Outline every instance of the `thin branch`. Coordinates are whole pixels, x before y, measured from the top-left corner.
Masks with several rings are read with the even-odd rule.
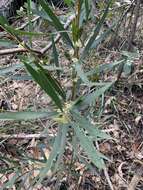
[[[6,49],[0,50],[0,56],[5,55],[14,54],[15,53],[28,52],[29,50],[25,48],[14,48],[10,49]],[[37,49],[32,49],[31,48],[32,52],[36,53],[41,54],[40,51],[36,50]]]
[[[52,137],[52,136],[44,134],[13,134],[9,135],[5,134],[0,134],[0,139],[28,139],[37,138],[35,139],[43,138]]]
[[[106,166],[104,169],[104,174],[108,183],[109,186],[111,190],[114,190],[113,186],[108,173],[107,170]]]
[[[128,190],[135,190],[142,177],[143,173],[143,166],[141,166],[135,173],[131,180],[131,181],[128,187]]]
[[[30,22],[27,22],[25,23],[16,29],[19,29],[20,30],[25,28],[29,23]],[[39,18],[40,20],[40,16],[38,16],[34,18],[31,20],[31,24],[32,23],[38,20]]]
[[[103,169],[105,177],[110,188],[110,190],[114,190],[114,187],[113,186],[110,178],[106,167]],[[99,146],[98,142],[96,142],[96,146],[97,150],[99,150]]]

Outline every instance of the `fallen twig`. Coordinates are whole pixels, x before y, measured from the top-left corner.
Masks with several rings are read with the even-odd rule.
[[[110,190],[114,190],[114,188],[111,181],[106,167],[103,169],[104,173],[104,174],[106,178],[108,184],[110,188]],[[96,142],[96,146],[99,151],[99,146],[98,142]]]
[[[0,134],[0,139],[29,139],[36,138],[37,139],[42,138],[53,137],[51,135],[41,134],[13,134],[9,135],[5,134]]]
[[[138,169],[137,170],[133,177],[132,178],[130,183],[128,187],[128,190],[135,190],[136,188],[136,187],[140,181],[142,177],[143,173],[143,166]]]
[[[18,29],[20,30],[26,27],[29,23],[30,22],[27,22],[25,23],[16,29]],[[31,24],[32,23],[36,21],[41,17],[39,16],[36,17],[31,20]]]
[[[5,55],[7,55],[17,53],[28,52],[28,49],[24,48],[14,48],[10,49],[6,49],[0,50],[0,56]],[[33,53],[34,52],[40,54],[40,51],[39,51],[35,49],[31,49]]]
[[[109,186],[111,190],[114,190],[113,186],[108,173],[107,170],[106,166],[104,169],[104,174],[108,183]]]

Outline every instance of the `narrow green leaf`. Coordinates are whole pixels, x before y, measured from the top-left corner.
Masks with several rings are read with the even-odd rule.
[[[34,70],[37,72],[43,73],[40,75],[43,75],[43,79],[44,77],[46,81],[51,83],[52,87],[56,92],[57,93],[65,100],[66,96],[66,95],[62,87],[58,81],[53,77],[52,76],[49,71],[60,71],[62,68],[54,66],[48,66],[50,65],[43,66],[36,62],[33,61],[35,60],[33,60],[29,62],[29,60],[25,59],[22,60],[24,64],[26,63],[27,65],[27,63],[34,69],[38,68],[38,71]]]
[[[7,20],[4,16],[0,16],[0,25],[4,26],[6,23],[8,25],[9,24]]]
[[[105,91],[106,91],[115,83],[113,82],[109,82],[104,85],[104,86],[97,89],[89,94],[88,95],[79,97],[74,103],[74,105],[78,105],[79,104],[80,106],[85,105],[89,105],[95,102],[98,97],[105,93]]]
[[[54,62],[56,67],[60,67],[59,60],[58,56],[59,58],[57,50],[54,39],[53,34],[52,36],[52,44],[53,52],[53,56]],[[57,73],[58,77],[60,77],[60,73],[58,70]]]
[[[123,64],[121,63],[125,60],[118,60],[120,61],[115,61],[108,64],[107,63],[99,65],[98,65],[90,71],[89,71],[85,73],[87,77],[90,76],[94,75],[95,74],[99,74],[104,72],[108,72],[115,68],[117,66],[121,64]]]
[[[45,11],[42,10],[32,9],[33,14],[38,16],[46,20],[48,20],[46,21],[50,24],[48,25],[52,25],[53,24],[51,19],[50,18],[45,12]]]
[[[66,136],[68,132],[69,128],[69,125],[64,125],[60,126],[62,129],[61,145],[60,143],[59,147],[59,152],[57,160],[54,167],[54,171],[58,171],[57,170],[60,164],[60,162],[64,153],[66,142]]]
[[[13,48],[11,47],[16,47],[17,45],[17,44],[10,40],[0,39],[0,46],[4,47]]]
[[[6,75],[12,72],[13,72],[17,69],[22,69],[20,68],[25,67],[21,64],[16,64],[11,66],[0,68],[0,76]]]
[[[39,64],[37,64],[37,67],[39,67],[41,73],[45,75],[47,79],[51,84],[52,86],[60,96],[64,99],[66,98],[66,95],[63,89],[58,81],[50,75],[49,71],[48,71],[45,69]]]
[[[64,99],[66,98],[66,95],[63,89],[60,84],[56,79],[51,76],[49,72],[42,68],[42,70],[40,72],[45,75],[47,79],[51,84],[54,90]]]
[[[47,78],[44,72],[41,72],[41,70],[37,71],[28,64],[26,63],[24,63],[27,69],[32,76],[33,78],[40,86],[51,98],[55,103],[60,110],[62,110],[62,103],[56,92],[51,83]]]
[[[9,182],[4,183],[3,187],[0,188],[0,190],[3,190],[9,188],[7,189],[11,189],[13,186],[15,182],[19,176],[19,171],[16,171],[14,176],[10,177],[12,178],[7,181]]]
[[[56,115],[56,112],[42,112],[38,111],[40,112],[24,111],[26,112],[4,112],[0,113],[0,120],[8,120],[6,121],[11,120],[33,120],[43,118],[48,118],[52,117]]]
[[[0,24],[3,28],[5,30],[10,34],[15,37],[16,40],[20,43],[21,43],[21,40],[18,36],[18,35],[13,32],[14,31],[9,28],[9,24],[6,19],[2,16],[0,16]]]
[[[99,44],[107,38],[107,35],[108,37],[110,33],[111,35],[112,30],[115,26],[117,24],[113,24],[110,28],[99,36],[92,44],[90,48],[90,49],[94,48],[94,49],[98,47]]]
[[[20,63],[19,64],[15,64],[10,66],[5,67],[1,67],[0,70],[0,76],[6,76],[10,74],[10,73],[14,74],[15,70],[22,69],[24,68],[24,65]],[[50,71],[60,71],[63,69],[60,67],[53,66],[45,65],[47,66],[43,66],[44,69]],[[32,67],[35,68],[37,67],[31,62],[28,63],[29,65],[30,63]]]
[[[87,0],[85,0],[84,4],[85,6],[86,16],[86,20],[88,20],[90,13],[91,10],[89,1]]]
[[[103,15],[99,22],[98,23],[95,29],[93,34],[89,39],[82,53],[81,58],[82,59],[84,59],[88,53],[93,44],[99,33],[101,28],[102,27],[105,20],[107,16],[110,5],[112,1],[113,0],[109,0],[106,10],[105,10]]]
[[[95,148],[92,141],[89,137],[85,135],[84,131],[80,129],[78,125],[75,122],[73,125],[74,130],[76,135],[79,140],[80,144],[83,149],[87,154],[89,158],[93,163],[97,167],[100,169],[103,169],[105,166],[103,159],[104,157],[105,159],[105,156],[95,149]]]
[[[43,179],[46,175],[53,165],[53,162],[56,161],[56,157],[58,156],[59,152],[59,145],[61,144],[62,134],[62,127],[60,127],[58,131],[57,135],[55,139],[52,151],[50,154],[46,164],[44,168],[41,168],[39,175],[35,178],[34,183],[36,183],[36,185],[37,185],[42,182]]]
[[[88,120],[84,117],[80,115],[77,111],[73,110],[75,111],[72,111],[72,115],[77,124],[82,128],[87,131],[90,136],[93,137],[93,140],[107,139],[111,139],[111,136],[101,131],[101,129],[99,129],[99,127],[90,123],[89,120]]]
[[[23,75],[12,75],[8,76],[8,81],[13,80],[20,81],[24,81],[31,80],[32,81],[33,80],[32,76],[30,76],[25,74]]]
[[[51,19],[52,20],[55,27],[57,31],[61,32],[60,34],[65,41],[72,47],[74,47],[72,42],[68,34],[65,30],[64,27],[58,18],[53,12],[47,3],[43,0],[39,0],[40,3],[42,7],[45,11],[47,14]]]
[[[82,68],[82,65],[78,63],[76,64],[74,65],[76,66],[74,66],[77,73],[77,74],[81,79],[87,86],[91,86],[95,85],[95,84],[89,81],[86,74],[84,72]]]
[[[89,104],[87,105],[94,103],[96,99],[97,98],[103,94],[106,92],[104,91],[107,91],[113,84],[113,82],[109,83],[108,83],[104,86],[96,90],[89,94],[85,97],[83,97],[83,104]]]
[[[27,31],[16,29],[13,28],[13,27],[6,25],[8,26],[5,26],[7,30],[16,35],[19,35],[24,36],[22,35],[26,36],[24,35],[32,37],[33,36],[38,36],[36,37],[46,35],[45,33],[39,32],[33,32]]]

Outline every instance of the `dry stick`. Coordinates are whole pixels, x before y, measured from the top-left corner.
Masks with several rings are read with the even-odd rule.
[[[132,178],[127,190],[135,190],[136,188],[136,187],[140,181],[142,177],[143,173],[143,166],[138,169],[133,177],[134,178]]]
[[[141,0],[136,0],[135,13],[134,22],[131,28],[130,37],[129,35],[128,44],[128,49],[126,50],[131,51],[132,49],[132,43],[134,39],[136,31],[138,19],[139,17],[139,11],[140,13],[139,9],[140,11]],[[124,62],[123,62],[120,67],[119,70],[117,78],[117,82],[119,80],[123,71],[124,66]]]
[[[110,188],[110,190],[114,190],[114,188],[111,181],[106,167],[104,167],[103,172],[104,170],[104,174],[106,178],[108,184]],[[96,142],[96,146],[99,151],[99,146],[98,142]]]
[[[43,56],[52,46],[52,43],[50,42],[47,46],[40,50],[40,52]],[[57,34],[56,38],[54,40],[55,44],[56,43],[60,40],[61,36],[60,34]]]
[[[5,55],[14,54],[15,53],[28,52],[28,49],[22,48],[14,48],[10,49],[6,49],[0,50],[0,56]],[[40,54],[41,53],[37,50],[33,49],[32,48],[33,52]]]
[[[5,134],[0,134],[0,139],[29,139],[36,138],[37,139],[42,138],[46,138],[50,136],[51,137],[50,135],[42,134],[13,134],[9,135]]]
[[[25,23],[16,29],[20,30],[26,27],[29,23],[30,22],[27,22]],[[32,23],[38,20],[39,18],[40,20],[40,16],[39,16],[35,17],[35,18],[31,20],[31,24]]]
[[[10,49],[0,50],[0,56],[2,55],[6,55],[16,53],[24,52],[28,52],[29,50],[25,48],[14,48]],[[31,51],[33,52],[42,55],[40,54],[44,55],[52,46],[52,43],[50,42],[47,46],[40,50],[38,50],[30,48],[30,52]],[[66,23],[65,22],[64,28],[67,29],[71,23],[72,21],[75,17],[75,15],[71,15],[73,16],[70,16]],[[54,42],[55,40],[55,44],[56,43],[60,40],[61,36],[62,35],[58,34],[55,39]],[[27,25],[26,23],[25,25]]]
[[[109,186],[111,190],[114,190],[113,186],[108,173],[107,170],[106,166],[104,169],[104,174],[108,183]]]

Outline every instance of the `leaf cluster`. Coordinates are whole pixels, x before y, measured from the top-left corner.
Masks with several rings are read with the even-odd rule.
[[[24,35],[28,35],[32,43],[32,36],[44,35],[43,34],[30,31],[17,30],[10,26],[6,20],[2,17],[0,17],[0,24],[13,38],[15,42],[28,50],[28,53],[21,58],[22,65],[19,67],[24,67],[27,71],[31,80],[32,78],[51,99],[53,103],[53,112],[49,112],[47,107],[47,111],[25,112],[4,112],[0,113],[0,120],[32,120],[41,118],[50,118],[57,122],[58,127],[58,131],[54,139],[54,142],[52,146],[52,150],[49,157],[45,162],[44,167],[41,168],[36,178],[33,180],[32,185],[39,184],[45,177],[49,170],[57,170],[64,154],[65,147],[67,146],[67,142],[71,143],[73,147],[73,152],[75,152],[77,157],[80,158],[77,152],[77,148],[81,147],[85,154],[92,164],[102,170],[105,166],[104,160],[108,160],[106,156],[99,152],[95,147],[95,142],[104,139],[110,139],[111,137],[105,133],[97,126],[91,123],[92,119],[87,114],[87,112],[95,103],[97,99],[104,95],[107,90],[114,84],[114,81],[101,83],[90,81],[90,77],[96,72],[106,71],[113,68],[121,62],[112,63],[109,68],[105,65],[99,66],[93,70],[89,71],[88,73],[84,72],[84,64],[87,57],[92,48],[97,48],[99,44],[107,38],[111,34],[111,30],[115,25],[103,32],[101,32],[102,27],[108,15],[112,0],[108,1],[107,5],[101,17],[93,30],[93,33],[86,38],[85,44],[82,44],[81,39],[83,25],[87,23],[91,17],[91,2],[87,0],[77,0],[75,4],[75,17],[70,28],[70,32],[65,29],[61,20],[54,12],[48,3],[43,0],[39,0],[40,8],[39,12],[36,11],[41,17],[43,19],[42,15],[47,18],[61,36],[64,43],[69,50],[70,64],[70,68],[72,69],[71,82],[72,80],[71,95],[70,99],[67,96],[67,92],[62,85],[60,78],[63,69],[60,68],[59,54],[52,34],[51,38],[53,55],[53,60],[55,64],[54,70],[56,70],[57,76],[55,77],[48,67],[42,65],[43,57],[39,57],[33,52],[31,50],[30,46],[25,43],[21,40],[20,36]],[[89,88],[96,87],[96,89],[85,95],[76,93],[83,85]],[[15,177],[10,184],[6,184],[10,187],[17,178],[17,170]],[[4,76],[8,69],[8,68],[0,71]],[[69,0],[65,2],[69,5],[73,4],[73,2]],[[31,14],[31,9],[29,9],[29,24],[32,12]],[[32,56],[31,60],[29,60],[29,54]],[[44,14],[40,14],[42,10]],[[29,6],[31,1],[29,0]]]

